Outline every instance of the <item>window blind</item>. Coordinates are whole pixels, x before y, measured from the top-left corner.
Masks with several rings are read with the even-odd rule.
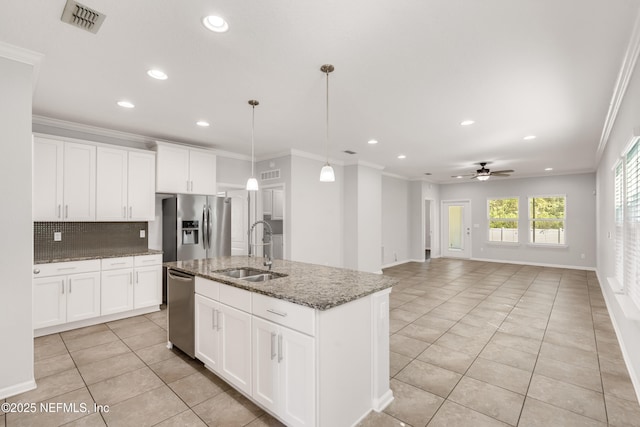
[[[634,303],[640,308],[640,270],[637,265],[640,260],[640,174],[639,142],[637,141],[625,156],[625,191],[624,234],[623,238],[624,242],[624,282],[627,293]]]
[[[615,211],[614,215],[615,225],[615,277],[619,286],[623,287],[624,282],[623,245],[624,239],[623,237],[624,229],[624,164],[621,160],[615,167],[614,176],[614,185]]]

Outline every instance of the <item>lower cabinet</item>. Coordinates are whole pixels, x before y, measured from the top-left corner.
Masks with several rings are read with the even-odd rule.
[[[195,351],[196,357],[207,365],[210,369],[218,374],[238,389],[248,394],[251,394],[251,315],[247,313],[198,294],[195,294]]]
[[[315,340],[311,337],[287,328],[253,316],[253,384],[252,397],[266,408],[277,414],[290,426],[312,426],[315,422]]]
[[[101,302],[101,311],[102,315],[106,315],[131,310],[133,309],[133,269],[117,269],[115,270],[102,271],[101,276],[102,281]]]
[[[102,280],[101,307],[102,315],[117,313],[160,304],[161,299],[162,268],[160,255],[152,255],[148,256],[142,256],[102,259]]]

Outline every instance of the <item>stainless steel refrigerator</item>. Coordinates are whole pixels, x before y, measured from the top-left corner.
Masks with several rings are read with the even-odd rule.
[[[217,257],[231,255],[231,199],[223,197],[195,195],[179,195],[163,200],[163,261],[168,262]]]

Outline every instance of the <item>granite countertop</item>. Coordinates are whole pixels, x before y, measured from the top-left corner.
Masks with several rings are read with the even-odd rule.
[[[267,272],[268,268],[263,265],[264,259],[244,256],[234,256],[164,263],[165,266],[201,277],[247,290],[321,310],[326,310],[393,286],[399,281],[382,275],[351,270],[284,260],[273,260],[272,272],[288,275],[287,276],[263,282],[253,282],[227,277],[214,271],[221,270],[226,270],[242,267],[251,267]]]
[[[147,250],[130,251],[132,252],[126,251],[116,253],[96,255],[90,256],[81,256],[60,258],[46,259],[42,259],[34,260],[34,264],[44,264],[62,262],[66,262],[79,261],[112,258],[134,256],[152,255],[163,254],[163,250],[145,249]]]

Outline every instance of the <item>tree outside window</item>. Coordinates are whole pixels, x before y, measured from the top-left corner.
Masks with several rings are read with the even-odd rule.
[[[529,228],[530,242],[536,244],[565,245],[565,228],[566,196],[546,196],[544,197],[529,197]]]
[[[503,198],[501,199],[488,199],[488,206],[489,228],[489,242],[503,242],[516,243],[519,241],[518,234],[518,198]]]

